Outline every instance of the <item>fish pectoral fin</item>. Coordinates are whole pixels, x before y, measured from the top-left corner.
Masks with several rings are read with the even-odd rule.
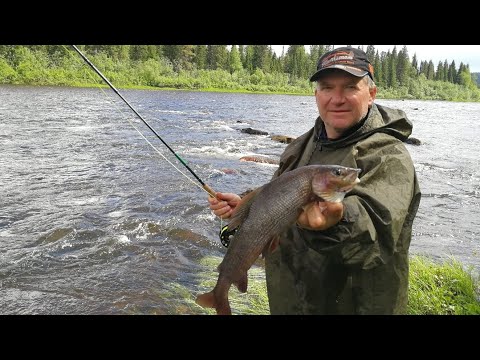
[[[267,243],[262,252],[262,258],[265,258],[267,254],[271,253],[277,248],[279,244],[280,238],[279,236],[274,236],[271,240],[271,241]]]
[[[237,288],[241,293],[245,293],[247,291],[248,283],[248,279],[247,272],[245,272],[238,281],[234,283]]]

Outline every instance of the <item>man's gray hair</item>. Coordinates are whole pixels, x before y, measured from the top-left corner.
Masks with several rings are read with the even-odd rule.
[[[376,85],[374,81],[370,76],[367,75],[363,77],[367,79],[367,84],[370,90],[371,89],[372,89],[376,87]]]

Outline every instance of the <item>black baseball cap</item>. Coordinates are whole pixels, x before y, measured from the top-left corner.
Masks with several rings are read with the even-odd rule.
[[[317,71],[311,76],[310,80],[311,82],[316,81],[319,79],[321,72],[327,69],[340,69],[349,72],[349,73],[358,77],[362,77],[368,74],[373,79],[373,75],[374,71],[373,67],[369,61],[365,52],[359,49],[348,47],[340,47],[324,54],[320,57],[317,63]]]

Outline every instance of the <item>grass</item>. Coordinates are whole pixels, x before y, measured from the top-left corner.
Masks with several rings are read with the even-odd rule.
[[[480,278],[472,273],[472,269],[465,269],[455,258],[438,265],[426,256],[411,256],[410,264],[409,300],[407,314],[412,315],[480,315]],[[265,281],[264,270],[257,266],[253,266],[248,273],[248,292],[243,294],[238,291],[234,285],[230,288],[229,298],[233,314],[265,315],[269,313],[267,293]],[[214,270],[221,261],[221,257],[204,257],[200,264],[211,270],[199,284],[201,293],[212,290],[219,274]],[[204,314],[215,314],[214,309],[206,309]]]
[[[410,262],[410,272],[409,293],[408,314],[423,315],[463,315],[480,314],[480,306],[479,277],[472,274],[472,269],[465,270],[461,264],[454,259],[439,265],[426,257],[414,256]]]
[[[229,93],[257,94],[276,95],[287,95],[306,96],[313,95],[313,90],[305,91],[289,91],[291,92],[283,91],[266,91],[256,90],[258,91],[243,89],[235,89],[213,88],[194,88],[196,89],[188,88],[162,87],[157,87],[145,85],[120,85],[114,87],[120,90],[140,90],[163,91],[174,91],[197,92],[206,92]],[[43,85],[33,84],[28,84],[31,86],[39,86],[37,87],[46,86],[73,87],[86,88],[101,88],[110,89],[108,85],[101,83],[84,83],[79,82],[66,85],[62,84]],[[21,84],[12,84],[15,85],[23,85]]]
[[[240,293],[234,285],[230,288],[229,294],[229,298],[232,314],[255,315],[269,315],[269,310],[267,292],[265,280],[264,269],[255,265],[248,271],[248,289],[246,293]],[[204,266],[213,271],[200,283],[201,290],[199,293],[210,291],[214,288],[218,277],[218,272],[215,270],[222,260],[222,257],[205,257],[199,262]],[[216,314],[215,309],[206,309],[206,314]]]

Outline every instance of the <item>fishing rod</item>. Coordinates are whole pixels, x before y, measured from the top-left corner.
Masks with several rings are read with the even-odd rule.
[[[93,70],[104,80],[107,84],[127,105],[137,116],[156,136],[175,156],[187,169],[196,179],[209,194],[210,196],[215,197],[215,191],[202,181],[199,177],[186,163],[161,137],[150,125],[132,106],[119,92],[111,83],[90,61],[75,45],[71,45],[73,48]]]

